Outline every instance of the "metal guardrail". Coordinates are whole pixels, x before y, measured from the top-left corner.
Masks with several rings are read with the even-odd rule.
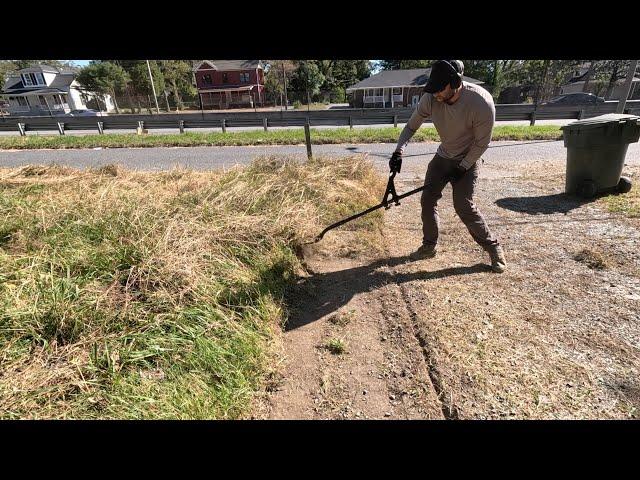
[[[15,117],[11,116],[0,118],[0,131],[11,131],[24,135],[30,131],[53,131],[62,134],[68,130],[95,130],[98,134],[110,130],[164,129],[175,129],[182,133],[190,129],[207,128],[219,128],[225,132],[227,128],[242,127],[262,127],[266,130],[270,127],[301,127],[307,124],[314,126],[344,126],[386,124],[395,126],[399,123],[406,123],[415,108],[367,108],[365,109],[346,109],[306,111],[233,112],[147,115],[112,115],[93,117]],[[534,104],[496,104],[496,121],[521,120],[528,120],[532,126],[536,120],[569,119],[577,119],[588,118],[608,113],[615,113],[618,101],[609,101],[593,106],[567,106],[541,105],[536,109]],[[640,114],[640,100],[626,101],[625,113]]]

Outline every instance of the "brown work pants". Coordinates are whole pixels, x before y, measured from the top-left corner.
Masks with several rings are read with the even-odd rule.
[[[442,191],[448,181],[452,182],[454,208],[457,214],[466,226],[474,240],[482,247],[487,250],[499,245],[497,238],[492,235],[482,215],[478,210],[473,200],[474,191],[478,178],[479,168],[478,161],[457,180],[450,181],[458,161],[442,157],[436,154],[429,164],[426,173],[423,193],[421,199],[423,230],[423,245],[437,245],[439,228],[439,220],[437,204],[442,195]]]

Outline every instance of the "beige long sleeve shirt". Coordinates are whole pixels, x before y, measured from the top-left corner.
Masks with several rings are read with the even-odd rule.
[[[425,93],[421,98],[414,112],[400,135],[396,151],[402,152],[411,138],[426,119],[431,119],[440,137],[441,141],[437,152],[440,156],[460,161],[461,166],[467,169],[471,167],[487,149],[491,139],[492,131],[495,121],[495,106],[491,94],[483,88],[475,84],[464,82],[459,98],[452,106],[444,102],[438,102],[430,93]]]

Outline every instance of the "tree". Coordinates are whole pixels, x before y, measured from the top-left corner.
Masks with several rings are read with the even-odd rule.
[[[122,67],[111,62],[93,61],[90,64],[80,70],[76,79],[84,89],[101,95],[103,101],[106,93],[112,96],[117,113],[120,113],[115,94],[124,91],[129,80],[129,76]]]
[[[4,89],[4,85],[6,78],[16,71],[15,65],[10,61],[6,61],[2,60],[4,61],[0,61],[0,89]]]
[[[184,108],[183,99],[184,96],[191,98],[197,95],[197,90],[192,82],[192,67],[190,61],[178,60],[161,60],[160,67],[166,83],[170,86],[176,105],[176,110],[181,110]]]
[[[138,108],[141,109],[139,100],[139,96],[147,97],[147,101],[150,102],[150,95],[153,95],[147,64],[146,60],[115,60],[111,61],[120,65],[128,74],[131,80],[129,83],[127,90],[131,105],[133,107],[131,96],[132,93],[135,94],[138,101]],[[154,81],[154,85],[156,93],[165,91],[165,82],[164,77],[156,61],[150,59],[149,63]],[[147,108],[151,111],[151,103],[147,103]]]
[[[470,60],[462,60],[464,67],[464,75],[483,81],[487,85],[492,88],[494,84],[494,78],[496,66],[495,60],[479,60],[474,59]]]
[[[630,61],[612,60],[607,60],[601,62],[601,77],[607,81],[606,91],[604,95],[605,99],[610,99],[617,81],[625,78],[630,67]]]
[[[320,94],[330,101],[345,101],[345,92],[348,87],[369,76],[371,72],[371,62],[367,60],[312,60],[305,63],[316,65],[318,73],[325,79],[320,83],[319,90],[314,89],[313,96],[319,96]],[[294,80],[293,84],[294,90],[297,85]],[[298,66],[302,65],[302,61],[298,61]]]
[[[588,92],[590,82],[596,71],[598,67],[598,62],[593,60],[589,60],[589,66],[585,76],[583,85],[582,92]]]
[[[534,97],[531,101],[540,103],[557,94],[561,85],[566,82],[572,71],[583,61],[579,60],[500,60],[496,61],[498,68],[497,76],[498,92],[494,86],[493,96],[497,96],[502,89],[508,86],[515,86],[524,87],[534,91]]]
[[[17,71],[18,70],[36,65],[47,65],[59,69],[76,71],[78,68],[73,62],[58,60],[10,60],[15,66]]]
[[[493,60],[492,79],[492,94],[496,100],[504,88],[510,86],[518,86],[531,84],[534,83],[521,74],[525,60]]]
[[[427,68],[435,61],[433,60],[418,60],[414,59],[410,60],[380,60],[377,66],[384,70],[412,69]]]
[[[325,78],[316,64],[312,61],[299,61],[296,69],[293,73],[291,80],[291,86],[293,91],[296,92],[298,99],[305,101],[305,98],[308,104],[311,98],[319,94],[321,86],[325,80]]]
[[[291,77],[296,68],[295,60],[265,60],[265,94],[267,98],[275,103],[280,99],[281,105],[287,95],[286,96],[285,87],[286,83],[288,88]]]
[[[337,60],[334,65],[330,73],[332,80],[326,83],[331,86],[330,90],[333,96],[337,94],[339,101],[345,101],[345,90],[352,85],[365,78],[369,77],[371,72],[371,65],[369,61],[365,60]]]
[[[136,62],[129,73],[134,89],[137,93],[144,95],[150,101],[150,96],[154,94],[154,88],[156,93],[165,91],[165,84],[164,77],[156,61],[149,61],[149,67],[145,60]],[[149,68],[151,71],[154,84],[152,88],[150,77],[149,79]],[[152,105],[151,101],[149,107],[150,109]]]

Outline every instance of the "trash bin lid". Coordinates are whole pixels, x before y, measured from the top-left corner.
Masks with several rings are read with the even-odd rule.
[[[640,116],[627,114],[605,114],[599,116],[587,119],[575,121],[560,128],[563,130],[567,129],[569,130],[602,127],[606,124],[615,123],[625,123],[631,121],[640,122]]]

